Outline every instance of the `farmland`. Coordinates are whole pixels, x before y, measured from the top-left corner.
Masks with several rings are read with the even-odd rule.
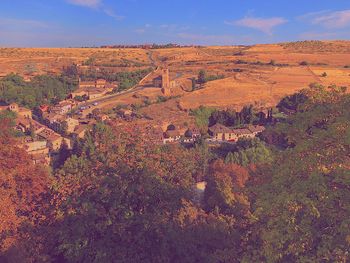
[[[133,91],[104,101],[98,106],[107,110],[121,104],[143,105],[139,111],[148,115],[154,124],[174,122],[182,123],[188,116],[189,110],[197,108],[201,105],[219,108],[232,108],[238,110],[248,104],[252,104],[259,108],[267,108],[276,105],[281,98],[306,87],[311,83],[315,82],[326,85],[350,86],[350,68],[348,67],[350,59],[350,42],[346,41],[323,42],[319,41],[309,41],[278,44],[246,46],[224,46],[194,47],[156,49],[151,50],[138,48],[123,49],[101,48],[0,48],[0,76],[15,72],[27,78],[41,74],[59,74],[64,67],[77,63],[82,68],[107,69],[111,72],[122,72],[148,68],[152,67],[155,71]],[[152,79],[157,76],[157,67],[168,68],[170,72],[170,79],[176,81],[176,85],[171,91],[174,98],[162,103],[150,103],[163,95],[160,89],[153,86]],[[224,76],[224,78],[207,82],[194,91],[191,87],[193,78],[197,78],[198,72],[203,69],[211,76]],[[148,101],[147,105],[143,104]]]

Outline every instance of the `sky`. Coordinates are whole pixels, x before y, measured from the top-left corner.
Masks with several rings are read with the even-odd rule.
[[[168,43],[210,45],[229,45],[285,42],[289,41],[310,40],[350,39],[350,0],[216,0],[0,0],[0,47],[68,47],[95,46],[117,44],[139,44],[150,43],[164,44]]]

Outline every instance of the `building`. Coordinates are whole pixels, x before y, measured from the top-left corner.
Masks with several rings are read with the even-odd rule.
[[[238,139],[237,135],[234,133],[232,129],[225,126],[221,124],[218,123],[210,127],[208,131],[213,140],[218,141],[234,141]]]
[[[19,111],[19,107],[17,103],[12,103],[8,106],[8,110],[15,112],[18,112]]]
[[[84,124],[80,124],[79,126],[75,127],[74,131],[73,132],[74,135],[79,138],[84,138],[87,128],[88,130],[88,125]]]
[[[171,95],[170,84],[169,69],[163,69],[162,72],[162,92],[165,96],[169,96]]]
[[[46,114],[49,110],[49,106],[45,104],[42,105],[41,104],[39,108],[42,114],[46,112]]]
[[[107,88],[109,83],[104,79],[98,79],[94,81],[81,81],[79,78],[79,84],[78,89],[89,88],[93,87],[94,88],[103,88],[101,89]]]
[[[27,154],[28,153],[35,164],[40,164],[49,165],[51,160],[49,152],[49,148],[47,146],[47,141],[43,140],[39,141],[40,140],[34,140],[33,138],[29,137],[24,137],[21,142],[20,147],[21,147],[26,150]]]
[[[158,88],[162,88],[162,76],[157,76],[157,77],[153,79],[153,86]]]
[[[51,107],[49,111],[50,111],[50,113],[60,114],[63,115],[69,112],[73,107],[73,103],[69,101],[62,101],[56,105]]]
[[[46,128],[36,135],[40,138],[47,141],[47,145],[51,151],[58,151],[63,143],[64,142],[66,143],[69,148],[70,148],[70,140],[65,138],[64,138],[50,129]]]
[[[253,138],[257,136],[260,133],[266,129],[262,126],[255,125],[250,125],[246,128],[235,128],[235,129],[227,127],[221,124],[217,123],[208,129],[209,134],[212,138],[212,140],[217,141],[232,141],[232,142],[236,141],[240,138]]]
[[[170,130],[168,129],[165,133],[164,131],[163,142],[164,144],[169,143],[171,143],[179,141],[181,139],[181,135],[179,131],[180,130],[174,129],[175,130]]]
[[[17,103],[11,103],[7,108],[7,109],[16,113],[20,117],[27,118],[31,119],[32,117],[32,113],[30,109],[26,109],[26,108],[19,107]]]
[[[105,88],[107,83],[106,80],[102,79],[97,79],[95,82],[95,87],[98,88]]]
[[[255,136],[264,131],[265,129],[265,127],[260,125],[249,125],[248,128],[254,135]]]
[[[117,85],[110,83],[103,79],[98,79],[95,81],[81,81],[79,78],[79,85],[77,90],[71,93],[69,97],[73,99],[78,96],[83,97],[85,96],[89,100],[101,97],[105,95],[105,94],[114,90]]]
[[[67,118],[64,120],[67,124],[67,132],[69,133],[73,133],[75,129],[79,124],[79,121],[77,119],[71,118]]]
[[[170,81],[169,71],[170,70],[166,68],[161,70],[161,74],[160,75],[153,79],[153,84],[156,88],[157,87],[161,88],[162,92],[165,96],[170,96],[171,94],[171,88],[176,86],[176,82],[174,81]]]
[[[79,80],[78,89],[81,89],[91,87],[95,87],[95,83],[96,85],[95,81],[81,81],[80,77]]]
[[[16,120],[16,129],[23,132],[24,133],[28,133],[32,132],[35,134],[39,133],[40,132],[44,129],[45,129],[45,126],[36,121],[35,120],[21,117],[18,117]]]
[[[255,136],[256,135],[249,130],[250,129],[244,128],[240,128],[236,129],[232,129],[232,130],[236,135],[236,139],[234,141],[238,140],[240,138],[254,138]]]

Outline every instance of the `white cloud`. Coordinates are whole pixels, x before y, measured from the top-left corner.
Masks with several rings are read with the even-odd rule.
[[[83,6],[91,8],[96,8],[100,6],[102,2],[102,0],[67,0],[67,2],[75,5]]]
[[[103,11],[105,14],[117,20],[121,20],[124,19],[124,16],[119,15],[115,13],[112,9],[108,8],[104,8]]]
[[[124,16],[119,15],[112,9],[108,7],[107,7],[103,4],[103,0],[65,0],[69,3],[75,5],[91,8],[101,11],[107,15],[117,20],[121,20],[124,19]]]
[[[255,29],[263,32],[267,34],[272,35],[272,32],[274,28],[280,25],[284,24],[288,22],[287,20],[281,17],[263,18],[246,17],[242,19],[241,20],[229,22],[224,22],[229,25],[241,26]]]
[[[304,15],[303,18],[309,20],[314,25],[320,25],[326,28],[344,28],[349,26],[350,28],[350,8],[349,10],[335,11],[334,12],[328,11],[324,11],[316,13],[312,13]]]

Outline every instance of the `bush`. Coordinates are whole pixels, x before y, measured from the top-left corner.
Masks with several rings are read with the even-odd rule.
[[[310,64],[306,61],[303,61],[298,64],[301,66],[307,66]]]

